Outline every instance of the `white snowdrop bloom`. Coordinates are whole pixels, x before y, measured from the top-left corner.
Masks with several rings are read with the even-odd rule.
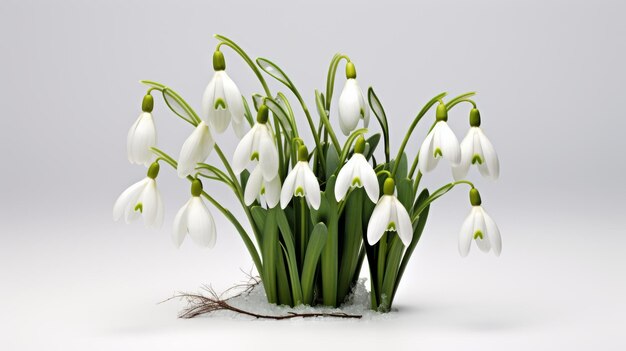
[[[275,178],[278,173],[278,152],[274,140],[273,132],[267,123],[268,113],[268,109],[265,105],[261,105],[258,112],[257,121],[250,131],[241,139],[233,155],[233,171],[238,174],[242,172],[247,167],[250,162],[257,161],[263,176],[264,180],[269,181]]]
[[[175,217],[173,225],[173,233],[172,237],[174,244],[179,248],[188,233],[192,240],[198,246],[213,248],[216,242],[216,228],[214,220],[208,208],[201,198],[202,190],[202,183],[196,178],[192,183],[191,191],[192,195],[191,199],[180,209]]]
[[[305,197],[308,205],[312,208],[317,210],[319,208],[321,200],[321,193],[319,184],[317,178],[310,168],[308,161],[308,149],[304,146],[300,146],[298,154],[298,161],[285,180],[281,192],[280,200],[281,208],[286,208],[293,196],[300,197]]]
[[[215,141],[208,127],[203,120],[201,121],[194,130],[191,135],[187,138],[182,147],[178,161],[177,174],[182,178],[192,173],[195,169],[197,164],[205,161],[214,147]]]
[[[453,175],[456,180],[463,179],[467,174],[471,165],[477,165],[478,169],[483,176],[494,180],[499,177],[499,162],[497,154],[492,144],[488,139],[480,127],[480,115],[478,110],[474,108],[470,113],[470,129],[460,145],[462,155],[460,164],[453,168]]]
[[[244,195],[244,203],[249,206],[258,198],[260,203],[260,197],[264,196],[266,202],[268,207],[271,208],[275,207],[278,203],[280,199],[281,187],[280,177],[277,175],[272,179],[268,181],[263,178],[263,172],[258,164],[251,173],[246,184]]]
[[[387,178],[384,184],[384,194],[379,200],[374,209],[370,218],[367,230],[367,239],[370,245],[376,244],[381,238],[386,231],[395,231],[399,236],[404,245],[407,246],[411,243],[413,235],[413,230],[411,220],[409,215],[405,208],[394,194],[395,184],[393,178]]]
[[[114,205],[113,212],[113,219],[116,221],[124,217],[127,224],[141,216],[143,217],[145,225],[148,227],[158,228],[162,225],[164,216],[164,208],[160,193],[157,188],[155,180],[159,170],[159,165],[155,162],[149,168],[147,177],[129,187],[119,196]]]
[[[352,62],[348,62],[346,66],[346,75],[347,79],[339,99],[339,115],[338,113],[340,127],[344,135],[348,136],[351,132],[355,130],[360,119],[363,119],[363,127],[367,128],[369,123],[369,108],[363,93],[356,80],[356,71]]]
[[[348,162],[340,169],[335,185],[335,197],[337,201],[343,200],[350,188],[353,187],[364,188],[368,196],[375,204],[379,198],[379,185],[376,173],[363,154],[365,147],[365,140],[361,135],[357,140],[354,150],[354,153]]]
[[[492,249],[496,256],[500,255],[502,247],[500,232],[498,227],[491,217],[485,212],[481,205],[480,195],[476,189],[470,190],[470,200],[472,205],[472,209],[462,226],[459,235],[459,252],[462,257],[467,256],[470,250],[471,242],[475,241],[479,249],[484,252],[488,252]]]
[[[153,108],[153,99],[151,95],[147,94],[144,98],[142,105],[142,112],[129,130],[127,138],[127,154],[130,162],[136,164],[143,164],[147,166],[152,162],[154,156],[150,148],[156,146],[157,139],[155,126],[151,112]]]
[[[245,134],[244,109],[241,93],[235,84],[225,71],[225,63],[223,55],[220,51],[215,51],[213,58],[213,64],[215,72],[204,93],[202,99],[202,119],[217,133],[221,133],[225,131],[229,125],[232,119],[234,132],[240,138]]]
[[[437,108],[437,121],[433,129],[429,132],[421,146],[419,153],[419,161],[418,165],[421,172],[424,173],[431,171],[437,166],[440,158],[444,158],[453,166],[459,165],[461,161],[461,152],[458,140],[453,132],[447,124],[447,112],[444,104],[439,104]]]

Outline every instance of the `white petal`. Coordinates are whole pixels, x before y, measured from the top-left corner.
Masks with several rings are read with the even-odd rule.
[[[389,195],[383,195],[378,202],[373,211],[368,224],[367,233],[367,239],[369,244],[372,245],[376,244],[380,239],[386,230],[389,224],[391,213],[391,200],[393,196]]]
[[[443,158],[447,160],[451,165],[455,166],[460,164],[461,160],[461,153],[459,144],[458,140],[453,132],[445,121],[441,121],[436,124],[440,125],[438,132],[440,136],[440,143],[439,147],[441,148]]]
[[[248,179],[245,189],[244,197],[244,201],[247,206],[251,205],[259,195],[262,185],[263,180],[262,173],[258,165],[253,170]]]
[[[439,159],[438,158],[434,158],[433,154],[434,134],[434,128],[426,137],[423,142],[420,148],[419,153],[419,158],[418,162],[419,170],[423,173],[429,172],[435,168],[438,163]]]
[[[233,171],[237,174],[241,173],[246,167],[250,161],[250,159],[252,152],[253,143],[257,129],[257,125],[255,125],[241,140],[237,146],[233,155],[233,160],[232,165]]]
[[[344,199],[351,185],[353,177],[355,163],[354,156],[358,155],[355,154],[340,170],[338,174],[336,179],[334,193],[335,191],[335,198],[338,202]]]
[[[156,180],[149,178],[148,184],[146,186],[140,197],[140,201],[142,202],[142,214],[144,222],[147,227],[152,227],[156,220],[158,209],[158,191],[156,185]]]
[[[473,208],[463,223],[460,231],[459,236],[458,246],[459,252],[462,257],[466,257],[468,255],[473,237],[473,233],[475,213],[475,208]]]
[[[212,247],[215,245],[216,235],[215,223],[208,209],[199,197],[193,197],[187,209],[187,226],[189,234],[192,239],[197,245],[205,247]]]
[[[397,216],[396,227],[396,231],[405,246],[408,247],[412,240],[413,236],[413,232],[411,220],[409,215],[405,208],[399,200],[395,197],[393,197],[396,215]]]
[[[362,115],[363,121],[363,128],[367,128],[369,124],[370,116],[369,107],[362,90],[361,90],[359,86],[359,103],[363,112],[363,117]]]
[[[143,112],[139,117],[136,123],[131,128],[128,134],[127,147],[128,148],[127,152],[131,163],[142,164],[149,164],[154,157],[150,148],[156,145],[156,130],[151,113]]]
[[[489,215],[484,210],[482,210],[486,226],[487,231],[487,235],[491,246],[496,256],[499,256],[501,252],[502,246],[500,231],[497,225]]]
[[[191,202],[191,198],[177,213],[174,219],[173,225],[172,238],[173,243],[179,248],[182,243],[187,233],[187,217],[186,213],[188,207]]]
[[[375,172],[372,167],[367,161],[363,155],[358,154],[358,164],[356,167],[358,168],[359,172],[360,179],[365,189],[368,196],[372,202],[376,203],[379,198],[380,191],[378,179]]]
[[[340,127],[344,135],[348,136],[356,127],[361,116],[361,107],[359,102],[359,98],[361,94],[360,89],[355,79],[347,79],[339,99],[339,117]]]
[[[263,178],[266,180],[274,179],[278,173],[278,153],[271,132],[266,123],[259,131],[259,165],[263,173]]]
[[[157,188],[157,211],[155,220],[152,226],[152,228],[159,229],[161,228],[164,220],[164,204],[162,200],[162,197],[160,193]]]
[[[231,78],[227,74],[224,70],[222,73],[222,79],[227,106],[233,120],[233,124],[242,124],[244,120],[244,108],[243,103],[242,96],[238,88]]]
[[[148,182],[148,178],[145,178],[140,181],[132,185],[123,192],[117,199],[114,205],[113,212],[113,219],[116,221],[120,219],[124,213],[126,209],[130,206],[134,207],[136,199],[138,198]]]
[[[223,75],[226,73],[222,71],[216,71],[214,77],[214,84],[210,92],[208,86],[205,94],[212,93],[212,96],[207,101],[210,103],[206,105],[208,122],[214,132],[221,133],[225,131],[230,123],[230,116],[229,107],[225,96]],[[226,105],[226,109],[222,106],[215,106],[215,104],[219,99],[223,100]]]
[[[275,178],[269,181],[265,181],[265,199],[268,207],[271,208],[275,207],[278,203],[280,198],[281,192],[281,188],[280,177],[276,176]]]
[[[281,208],[286,208],[292,198],[294,193],[296,180],[299,170],[301,166],[300,162],[298,162],[287,176],[283,184],[281,192],[280,200]]]
[[[480,142],[483,152],[484,156],[483,165],[479,165],[479,169],[484,176],[487,176],[494,180],[499,177],[499,162],[497,154],[493,146],[481,129],[478,128],[477,134],[479,135]]]
[[[474,154],[474,141],[473,143],[475,133],[473,129],[474,128],[470,128],[460,145],[461,153],[461,161],[459,165],[452,168],[453,172],[453,176],[456,181],[460,180],[466,177],[470,167],[472,158]]]
[[[476,206],[477,208],[475,215],[474,227],[472,235],[475,235],[478,230],[483,234],[482,238],[474,238],[479,249],[484,252],[488,252],[490,249],[490,244],[487,231],[485,220],[481,206]]]
[[[317,179],[314,173],[309,168],[308,164],[305,164],[305,168],[303,165],[304,184],[305,194],[308,201],[311,207],[316,210],[320,208],[319,207],[321,202],[321,196],[320,187]]]
[[[186,140],[182,146],[178,162],[177,170],[179,177],[183,178],[190,174],[195,170],[197,163],[204,162],[212,150],[214,145],[214,141],[207,125],[202,120],[192,133]]]
[[[212,78],[208,84],[203,94],[202,99],[202,113],[201,118],[206,124],[210,125],[209,116],[210,110],[213,109],[215,90],[217,80],[217,76],[215,73]]]
[[[237,137],[241,139],[246,133],[247,129],[247,121],[245,121],[245,120],[239,123],[234,120],[232,122],[233,129]]]

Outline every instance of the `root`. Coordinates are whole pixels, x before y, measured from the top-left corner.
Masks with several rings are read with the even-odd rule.
[[[170,298],[166,299],[164,302],[174,299],[179,299],[187,301],[187,306],[179,313],[178,317],[188,319],[218,311],[228,311],[253,317],[257,319],[264,319],[281,320],[297,318],[327,317],[357,319],[361,319],[362,315],[348,314],[342,312],[332,313],[304,313],[288,312],[284,315],[269,315],[259,314],[238,308],[229,303],[229,300],[245,295],[250,294],[261,282],[260,278],[254,276],[250,273],[243,272],[248,278],[248,280],[232,287],[219,294],[209,285],[202,288],[207,294],[201,294],[179,293]],[[233,294],[234,291],[240,292]]]

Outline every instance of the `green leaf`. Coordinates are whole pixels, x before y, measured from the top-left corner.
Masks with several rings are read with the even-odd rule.
[[[291,122],[290,123],[294,128],[294,136],[298,135],[297,131],[297,127],[295,124],[295,118],[293,110],[287,98],[282,92],[278,92],[276,97],[275,100],[283,109],[287,114]]]
[[[279,103],[273,99],[269,98],[265,98],[265,103],[266,105],[278,119],[281,126],[288,134],[290,141],[293,137],[292,132],[293,130],[290,119],[287,113]]]
[[[293,306],[293,302],[289,285],[289,282],[286,269],[285,264],[283,257],[287,257],[280,254],[277,257],[276,270],[277,268],[277,283],[278,303],[282,305],[286,305]],[[280,251],[284,254],[284,250]]]
[[[451,190],[455,185],[454,183],[450,183],[445,185],[438,189],[434,192],[425,200],[419,204],[416,202],[414,206],[415,210],[413,211],[413,215],[412,220],[415,221],[416,219],[426,207],[428,207],[431,203]]]
[[[334,174],[337,171],[340,166],[339,161],[339,156],[335,148],[328,148],[328,150],[326,156],[326,166],[327,164],[325,179],[329,179],[333,173]]]
[[[387,118],[384,110],[380,101],[376,95],[372,87],[368,88],[368,101],[370,106],[380,125],[383,132],[384,139],[385,145],[385,151],[386,161],[389,162],[390,147],[389,146],[389,131]]]
[[[253,206],[250,210],[252,216],[255,223],[254,223],[259,230],[258,230],[261,234],[265,227],[265,219],[267,216],[267,210],[259,206]]]
[[[267,296],[268,302],[273,303],[277,303],[276,267],[278,244],[278,228],[276,224],[276,211],[270,210],[265,219],[262,244],[263,272],[263,282]]]
[[[376,133],[368,138],[367,140],[366,138],[366,146],[364,154],[365,158],[368,160],[372,157],[376,148],[377,147],[381,137],[381,133]]]
[[[285,248],[287,259],[287,266],[289,271],[290,279],[292,286],[292,291],[294,303],[296,305],[302,303],[302,291],[296,257],[297,259],[293,234],[284,211],[283,213],[278,206],[272,209],[276,211],[276,219],[281,235],[285,244]]]
[[[278,66],[272,62],[264,58],[257,58],[256,61],[260,68],[274,78],[281,82],[287,86],[291,89],[293,89],[292,83],[285,73]]]
[[[352,191],[346,201],[343,217],[343,228],[342,237],[343,241],[341,259],[339,267],[338,292],[338,302],[342,303],[350,291],[354,276],[356,270],[360,270],[360,266],[358,266],[359,258],[359,251],[361,246],[363,229],[361,215],[362,215],[364,199],[364,189],[358,188]],[[370,202],[368,197],[365,201]]]
[[[166,85],[160,83],[148,80],[141,80],[140,82],[143,84],[148,86],[148,87],[156,89],[160,91],[167,86],[164,86]]]
[[[190,123],[197,125],[200,121],[200,119],[195,112],[191,108],[183,98],[171,89],[166,87],[162,89],[163,98],[169,108],[176,114]]]
[[[303,303],[311,306],[313,299],[313,285],[316,269],[318,265],[319,258],[326,243],[328,231],[326,225],[320,222],[321,223],[316,224],[310,236],[303,265],[302,277]]]
[[[388,252],[384,279],[382,284],[381,303],[379,307],[380,310],[387,311],[391,308],[391,304],[393,299],[395,285],[400,262],[404,248],[404,246],[401,240],[397,234],[395,234]]]
[[[242,96],[243,103],[244,107],[244,115],[250,126],[253,126],[254,124],[254,120],[251,113],[247,100]]]
[[[259,111],[258,110],[263,103],[265,98],[263,95],[256,93],[252,95],[253,105],[255,109],[255,111]]]
[[[403,178],[405,179],[401,179],[396,183],[397,195],[398,200],[403,204],[408,213],[411,213],[411,210],[413,203],[414,196],[413,191],[412,180],[408,178]]]
[[[396,184],[400,182],[402,179],[407,178],[408,170],[408,161],[406,153],[403,153],[400,159],[395,176],[394,180]],[[396,160],[393,160],[393,165],[395,168],[395,164]]]

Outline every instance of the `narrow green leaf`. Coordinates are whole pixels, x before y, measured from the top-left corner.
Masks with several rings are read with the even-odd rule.
[[[143,84],[148,86],[148,87],[156,89],[160,91],[167,86],[164,86],[166,85],[160,83],[148,80],[141,80],[140,82]]]
[[[401,240],[397,234],[394,234],[388,253],[384,279],[382,285],[381,302],[379,309],[386,311],[390,310],[393,297],[395,284],[404,246]]]
[[[368,101],[370,106],[380,125],[383,132],[385,150],[386,161],[389,162],[390,149],[389,144],[389,131],[387,118],[381,103],[371,86],[368,90]]]
[[[371,157],[372,157],[377,147],[381,137],[381,133],[376,133],[368,138],[367,140],[366,138],[366,146],[365,150],[364,155],[368,161]]]
[[[330,179],[331,175],[335,173],[339,167],[339,156],[335,148],[328,148],[328,150],[326,154],[326,163],[327,165],[326,170],[325,179]]]
[[[284,250],[281,250],[281,253],[277,255],[277,261],[276,265],[277,273],[277,283],[278,303],[282,305],[286,305],[293,306],[293,300],[291,294],[289,283],[289,278],[288,278],[284,260]]]
[[[265,219],[267,216],[267,210],[259,206],[253,206],[250,210],[252,216],[255,223],[254,223],[259,230],[261,234],[265,227]]]
[[[295,305],[301,304],[303,300],[302,297],[302,291],[300,278],[296,259],[297,257],[294,242],[294,238],[287,218],[284,211],[283,213],[278,206],[273,209],[276,211],[276,219],[281,235],[285,244],[285,248],[287,259],[287,265],[292,286],[293,301]]]
[[[270,210],[265,219],[263,234],[262,250],[263,266],[263,283],[269,303],[277,303],[276,267],[276,263],[278,246],[278,228],[276,224],[276,211]]]
[[[407,178],[408,172],[408,161],[406,153],[403,153],[398,164],[394,179],[397,185],[402,179],[403,179]],[[395,164],[396,160],[393,161],[393,165],[395,168]]]
[[[287,76],[277,65],[267,59],[263,58],[257,58],[256,61],[260,68],[271,76],[278,80],[287,86],[291,89],[293,89],[290,79]]]
[[[163,98],[169,108],[176,114],[182,118],[195,125],[199,123],[200,119],[198,116],[182,97],[177,93],[171,89],[166,87],[162,89]]]
[[[244,115],[250,126],[253,126],[254,124],[255,119],[253,117],[250,110],[247,100],[242,95],[242,99],[244,107]]]
[[[290,141],[293,137],[292,132],[293,130],[290,119],[287,113],[283,108],[278,102],[271,98],[265,98],[265,103],[266,105],[278,119],[281,126],[288,134]]]
[[[364,199],[364,190],[360,187],[351,192],[347,200],[343,217],[343,231],[342,233],[343,245],[339,269],[338,290],[338,302],[342,303],[350,291],[355,271],[361,267],[357,266],[359,259],[359,250],[361,246],[363,228],[361,215],[362,215]]]
[[[304,261],[302,276],[303,304],[311,305],[313,300],[313,293],[314,289],[313,285],[316,269],[318,265],[319,258],[326,243],[328,231],[326,225],[320,222],[314,227],[309,240]]]
[[[396,183],[397,195],[398,200],[401,202],[406,209],[408,213],[411,213],[411,209],[413,204],[414,197],[412,184],[412,180],[408,178],[403,178],[405,179],[401,179]]]
[[[450,183],[445,185],[438,189],[434,192],[425,200],[420,204],[415,204],[413,213],[412,217],[412,221],[415,221],[422,211],[431,204],[431,203],[451,190],[455,185],[454,183]]]

